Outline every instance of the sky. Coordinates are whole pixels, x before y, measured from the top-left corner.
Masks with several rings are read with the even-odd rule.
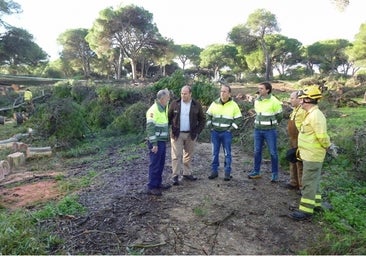
[[[59,35],[69,29],[85,28],[89,29],[98,17],[101,10],[110,7],[116,8],[131,4],[142,7],[153,14],[153,20],[163,37],[173,39],[175,44],[193,44],[203,48],[216,43],[227,43],[227,35],[235,26],[246,23],[249,15],[258,9],[266,9],[275,15],[281,29],[280,34],[298,40],[306,46],[320,40],[337,39],[346,39],[352,41],[359,30],[361,24],[366,23],[366,18],[364,6],[365,0],[350,0],[350,5],[342,12],[336,9],[330,0],[123,0],[13,0],[21,5],[23,12],[20,14],[2,17],[5,21],[14,26],[25,29],[34,36],[34,41],[46,52],[50,55],[51,60],[58,59],[58,52],[62,49],[57,44],[57,39]]]

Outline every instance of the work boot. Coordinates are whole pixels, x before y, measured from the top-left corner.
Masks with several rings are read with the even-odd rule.
[[[158,187],[163,190],[167,190],[171,188],[171,185],[169,184],[162,184]]]
[[[291,213],[287,216],[294,220],[299,221],[307,220],[311,219],[313,215],[308,213],[303,212],[298,210],[291,212]]]
[[[278,173],[273,173],[271,178],[271,182],[274,183],[278,182],[278,180],[279,182]]]
[[[179,176],[177,175],[178,176],[174,176],[172,179],[173,185],[175,186],[180,185],[179,180]]]
[[[198,178],[192,175],[183,175],[183,178],[190,181],[196,181],[197,179]]]
[[[160,189],[155,188],[153,189],[148,189],[147,192],[148,195],[161,196],[162,196],[162,193]]]
[[[299,188],[296,186],[294,186],[289,183],[286,183],[283,187],[287,189],[293,190],[297,190]]]
[[[218,173],[216,172],[212,172],[210,176],[208,176],[208,179],[214,179],[218,177]]]
[[[230,174],[225,174],[224,181],[230,181],[232,177]]]

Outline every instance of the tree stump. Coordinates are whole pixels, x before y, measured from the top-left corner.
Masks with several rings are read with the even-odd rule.
[[[10,167],[8,162],[9,161],[4,160],[0,161],[0,180],[2,180],[5,176],[9,174],[10,172]],[[3,178],[2,178],[1,178],[3,174],[4,177]]]
[[[24,143],[20,142],[14,142],[12,147],[12,151],[15,152],[19,152],[17,151],[21,152],[26,153],[28,149],[28,145]]]
[[[5,171],[1,168],[0,169],[0,181],[4,180],[5,176],[5,172],[4,174]]]
[[[7,156],[7,160],[9,164],[10,168],[9,167],[10,171],[11,171],[25,164],[25,157],[24,153],[20,152],[16,152]]]

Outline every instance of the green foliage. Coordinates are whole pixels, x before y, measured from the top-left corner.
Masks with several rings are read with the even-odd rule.
[[[96,93],[98,97],[98,98],[101,102],[101,104],[108,104],[125,106],[137,102],[141,97],[141,93],[140,91],[135,89],[135,90],[128,88],[124,88],[113,86],[102,86],[96,88]]]
[[[80,104],[84,101],[89,101],[97,97],[96,93],[95,92],[95,88],[93,87],[81,85],[74,85],[76,86],[72,86],[71,91],[70,93],[72,98],[79,104]]]
[[[204,80],[200,81],[195,81],[193,85],[191,86],[192,90],[192,97],[200,101],[202,105],[207,106],[209,106],[212,102],[214,100],[219,97],[219,88],[213,84],[208,82]]]
[[[118,109],[117,109],[110,104],[103,104],[103,102],[97,99],[93,99],[85,104],[84,106],[86,110],[85,113],[87,113],[86,117],[85,117],[88,124],[92,127],[97,130],[101,129],[105,129],[106,127],[112,123],[115,117],[118,113]]]
[[[205,78],[200,78],[191,85],[192,91],[192,97],[200,101],[204,105],[209,105],[215,99],[219,96],[219,91],[218,86],[216,86],[212,83],[208,82]],[[154,89],[155,93],[160,90],[166,88],[173,92],[174,96],[170,98],[180,98],[180,93],[181,89],[186,83],[185,79],[183,75],[182,71],[178,70],[170,77],[166,77],[160,80],[154,84]]]
[[[62,179],[59,183],[59,187],[60,191],[66,193],[70,193],[85,187],[90,186],[90,185],[96,176],[98,176],[97,172],[93,170],[90,171],[86,174],[88,175],[83,176],[80,178],[76,178],[72,179],[72,178],[65,180]]]
[[[100,150],[100,148],[98,144],[94,143],[89,143],[81,144],[83,143],[78,143],[77,145],[65,151],[61,152],[62,156],[62,157],[71,158],[76,158],[89,155],[97,154]]]
[[[353,175],[359,179],[366,180],[366,162],[365,158],[366,152],[366,130],[365,126],[366,114],[366,108],[340,108],[341,116],[332,118],[328,122],[328,128],[330,135],[332,139],[335,144],[341,147],[342,153],[345,157],[351,161],[351,165],[354,169]]]
[[[37,107],[37,111],[33,116],[31,121],[37,132],[37,134],[42,135],[42,137],[47,138],[58,146],[70,146],[83,139],[88,129],[84,117],[84,113],[82,107],[70,98],[53,98]]]
[[[71,92],[72,86],[67,82],[61,81],[63,82],[60,82],[56,83],[53,92],[53,97],[58,98],[66,98],[71,97]]]
[[[362,230],[359,232],[351,232],[346,235],[341,235],[335,230],[330,227],[326,229],[326,236],[321,240],[323,241],[318,241],[317,245],[307,250],[307,255],[364,255],[366,250],[365,242],[366,236],[366,231]]]
[[[80,204],[77,201],[77,197],[75,196],[66,196],[60,201],[56,203],[52,202],[47,204],[44,208],[34,213],[32,216],[38,220],[42,220],[68,215],[73,215],[83,213],[85,212],[85,208]]]
[[[21,93],[19,93],[13,90],[9,87],[4,93],[5,94],[0,94],[0,106],[4,107],[8,107],[12,106],[17,98],[22,97]],[[9,114],[12,114],[10,111],[9,112]],[[3,115],[4,115],[4,113],[0,113]]]
[[[154,88],[155,92],[157,92],[162,89],[166,88],[173,92],[174,96],[170,98],[176,97],[179,98],[180,96],[180,92],[181,88],[185,85],[186,82],[182,71],[181,70],[177,70],[169,77],[164,77],[154,84]]]
[[[61,242],[61,241],[54,236],[49,234],[39,224],[38,227],[36,221],[28,211],[20,211],[12,212],[0,211],[0,255],[40,255],[47,254],[47,251]]]
[[[140,101],[132,105],[125,110],[121,115],[114,119],[114,120],[107,128],[107,132],[108,134],[116,136],[127,133],[133,133],[137,134],[145,132],[146,122],[146,112],[149,106],[145,103]]]

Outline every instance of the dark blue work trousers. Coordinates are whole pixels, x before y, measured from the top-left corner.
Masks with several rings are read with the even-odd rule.
[[[147,185],[149,189],[153,189],[160,188],[160,187],[162,183],[162,175],[165,164],[166,152],[166,142],[164,141],[158,141],[158,151],[155,153],[151,152],[151,150],[153,146],[149,141],[148,143],[149,155],[150,160],[149,169],[149,178],[148,185]]]

